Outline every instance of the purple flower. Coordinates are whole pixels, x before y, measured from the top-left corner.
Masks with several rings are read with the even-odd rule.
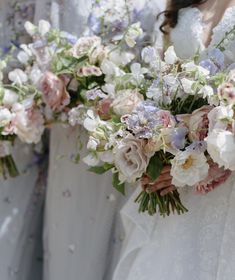
[[[217,73],[220,70],[224,68],[224,60],[225,60],[223,52],[222,52],[218,49],[212,49],[214,50],[209,50],[207,54],[208,59],[202,60],[199,65],[210,71],[210,74],[213,75]]]
[[[122,122],[126,124],[128,129],[133,132],[134,135],[139,138],[144,138],[148,139],[160,133],[160,129],[164,127],[168,127],[175,124],[174,118],[169,111],[159,110],[161,109],[157,108],[153,102],[145,101],[140,104],[132,114],[126,115],[121,118]]]
[[[107,95],[103,93],[100,89],[90,89],[92,90],[88,90],[86,93],[86,96],[88,100],[94,100],[98,98],[103,98],[107,97]]]
[[[171,134],[171,144],[173,148],[180,150],[184,148],[185,146],[186,140],[185,138],[188,132],[188,129],[185,127],[178,127],[180,128],[175,128]]]

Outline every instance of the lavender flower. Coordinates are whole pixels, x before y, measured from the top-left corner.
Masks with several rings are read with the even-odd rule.
[[[126,124],[129,130],[133,132],[137,138],[144,138],[148,139],[153,137],[154,136],[159,134],[161,128],[170,126],[175,124],[171,115],[168,111],[161,110],[155,106],[156,105],[152,102],[146,101],[140,104],[132,114],[126,115],[121,118],[122,122]]]
[[[102,98],[100,99],[107,97],[107,95],[103,93],[100,89],[95,88],[95,89],[88,90],[86,93],[86,96],[88,100],[92,100],[93,101],[97,99],[98,98]]]
[[[179,127],[174,129],[171,134],[171,144],[174,149],[182,150],[185,146],[186,139],[185,138],[188,132],[188,129],[185,127]]]

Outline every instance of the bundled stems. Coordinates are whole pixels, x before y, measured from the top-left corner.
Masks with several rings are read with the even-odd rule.
[[[169,193],[164,196],[161,196],[159,189],[158,191],[150,193],[146,191],[142,191],[136,199],[135,202],[139,204],[139,212],[144,213],[144,212],[148,212],[148,214],[152,216],[158,212],[162,217],[168,216],[172,213],[176,213],[179,215],[183,214],[189,211],[187,209],[181,202],[180,196],[177,190],[175,190]]]
[[[0,158],[0,163],[1,173],[2,173],[4,178],[6,179],[8,177],[8,173],[10,177],[15,177],[19,175],[19,173],[14,160],[12,156],[10,155]]]

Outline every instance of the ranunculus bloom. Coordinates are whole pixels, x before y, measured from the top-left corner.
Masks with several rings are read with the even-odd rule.
[[[181,151],[176,154],[176,155],[172,162],[171,175],[173,179],[172,180],[172,184],[178,187],[191,186],[192,186],[206,178],[209,168],[206,157],[205,157],[204,153],[198,153],[186,151]]]
[[[136,109],[139,104],[143,101],[143,96],[136,90],[124,90],[118,92],[112,104],[112,107],[115,113],[121,116],[132,113],[132,111]]]
[[[220,167],[224,167],[225,169],[229,169],[233,171],[235,171],[235,138],[233,133],[229,131],[218,129],[214,129],[208,136],[205,140],[207,143],[207,150],[213,161],[217,163]]]
[[[51,72],[47,71],[42,77],[39,82],[39,87],[43,94],[43,99],[44,101],[52,110],[57,111],[61,111],[65,106],[69,104],[70,100],[70,98],[69,94],[66,89],[65,85],[62,79],[59,78]]]
[[[145,144],[144,140],[137,139],[130,135],[125,138],[117,144],[113,151],[114,153],[114,159],[115,165],[119,173],[119,178],[121,182],[128,181],[126,182],[132,183],[136,181],[137,179],[141,177],[146,170],[150,159],[150,155],[145,152],[144,149]]]

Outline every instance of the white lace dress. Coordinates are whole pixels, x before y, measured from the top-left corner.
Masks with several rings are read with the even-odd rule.
[[[186,189],[181,192],[182,200],[189,209],[189,213],[181,216],[176,215],[164,219],[157,216],[151,217],[144,215],[139,215],[137,211],[137,206],[132,202],[137,192],[125,206],[122,210],[123,222],[125,226],[126,232],[121,258],[113,276],[112,280],[218,280],[235,280],[235,182],[234,173],[227,182],[205,196],[193,194],[191,189]],[[198,49],[202,51],[206,49],[202,42],[203,25],[201,12],[196,8],[185,8],[180,11],[178,24],[171,34],[171,39],[179,56],[183,58],[187,58],[193,56]],[[235,23],[235,7],[226,10],[225,14],[219,24],[214,28],[211,42],[209,47],[212,47],[218,43],[227,31],[231,29]],[[227,63],[233,63],[235,60],[235,40],[228,45],[226,52]]]

